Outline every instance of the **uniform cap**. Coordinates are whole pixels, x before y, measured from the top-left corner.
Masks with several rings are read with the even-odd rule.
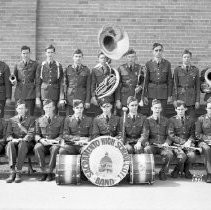
[[[152,102],[152,106],[154,106],[156,104],[161,104],[161,101],[157,99],[153,99]]]
[[[80,104],[84,104],[82,100],[76,99],[74,99],[73,102],[73,108],[74,108],[80,105]]]
[[[153,50],[157,47],[160,46],[163,50],[163,45],[159,43],[154,43],[152,48]]]
[[[43,106],[47,105],[51,103],[55,104],[54,103],[54,101],[49,99],[45,99],[43,102]]]
[[[55,53],[55,47],[51,44],[45,48],[45,52],[46,51],[49,49],[53,49]]]
[[[131,49],[128,50],[125,54],[125,56],[132,54],[136,54],[136,51],[135,50],[131,48]]]
[[[81,49],[77,49],[73,52],[73,56],[75,54],[82,54],[83,56],[83,53]]]
[[[99,100],[99,102],[100,106],[103,106],[105,104],[111,104],[111,99],[109,97],[105,97]]]
[[[21,99],[19,99],[16,103],[16,107],[18,107],[18,106],[23,104],[26,105],[25,101]]]

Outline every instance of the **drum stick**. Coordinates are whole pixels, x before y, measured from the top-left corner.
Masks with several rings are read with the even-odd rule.
[[[142,90],[141,99],[139,103],[139,106],[143,107],[144,106],[144,102],[143,97],[144,99],[144,94],[146,79],[146,68],[144,65],[143,69],[144,67],[145,71],[143,71],[144,73],[144,81]]]
[[[127,109],[128,111],[127,107],[123,107],[122,109],[123,113],[123,118],[122,131],[122,141],[124,145],[125,143],[125,125],[126,119]]]

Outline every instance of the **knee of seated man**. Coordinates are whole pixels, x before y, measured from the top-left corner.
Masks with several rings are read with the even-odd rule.
[[[150,145],[146,146],[144,148],[144,153],[151,154],[152,154],[152,150]]]
[[[196,156],[197,155],[193,152],[189,152],[187,153],[188,161],[193,162],[195,162]]]

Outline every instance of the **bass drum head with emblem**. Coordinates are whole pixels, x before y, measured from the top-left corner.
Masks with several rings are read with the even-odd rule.
[[[106,136],[100,136],[100,137],[93,139],[86,147],[83,151],[81,155],[81,166],[84,173],[87,178],[94,184],[98,186],[112,186],[120,182],[127,174],[129,169],[130,161],[130,156],[127,151],[122,142],[114,137]]]

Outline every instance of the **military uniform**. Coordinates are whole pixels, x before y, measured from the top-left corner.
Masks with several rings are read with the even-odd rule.
[[[138,64],[135,64],[130,67],[128,64],[122,64],[118,69],[120,76],[120,82],[118,87],[116,91],[116,95],[115,100],[120,100],[122,104],[122,106],[127,107],[127,100],[129,96],[134,96],[135,94],[135,88],[137,87],[137,83],[139,85],[143,85],[144,79],[144,74],[143,69],[144,67]],[[137,92],[136,98],[139,100],[137,101],[141,100],[142,92],[141,90],[138,94]],[[138,80],[139,78],[139,82]]]
[[[174,78],[173,99],[174,101],[179,100],[181,100],[185,102],[188,109],[188,113],[186,113],[192,117],[195,117],[195,104],[196,102],[200,102],[200,87],[199,70],[194,66],[189,66],[187,71],[184,66],[178,66],[174,71]]]
[[[211,118],[206,114],[204,115],[199,117],[196,123],[195,134],[196,138],[200,141],[198,142],[198,146],[202,148],[202,151],[205,156],[205,163],[207,174],[211,174],[211,149],[205,141],[207,140],[211,140]]]
[[[64,99],[63,77],[63,70],[61,64],[56,61],[54,61],[50,64],[49,65],[47,61],[45,61],[41,64],[39,65],[36,74],[36,84],[37,82],[36,91],[36,97],[41,99],[42,101],[46,99],[49,99],[54,101],[56,106],[58,102],[58,101]],[[56,113],[57,111],[57,105],[56,107]]]
[[[161,101],[163,109],[163,115],[165,115],[165,109],[167,102],[167,98],[172,96],[172,89],[173,83],[171,70],[171,66],[170,62],[164,59],[162,59],[160,63],[158,63],[154,60],[152,59],[146,63],[146,69],[145,88],[145,95],[149,100],[149,109],[148,113],[150,116],[150,109],[152,104],[152,100],[154,99],[158,99]]]
[[[6,123],[4,119],[2,118],[0,118],[0,154],[2,154],[4,150],[4,148],[6,144],[5,135],[6,127]]]
[[[38,139],[36,144],[34,148],[35,154],[39,162],[41,169],[45,169],[45,155],[49,153],[50,151],[50,156],[49,167],[51,172],[55,168],[56,162],[56,155],[58,154],[60,146],[56,145],[51,145],[45,146],[40,142],[38,141],[42,138],[45,138],[51,140],[51,139],[62,140],[63,130],[63,118],[57,115],[54,115],[50,122],[48,122],[48,118],[44,115],[42,116],[36,120],[35,132],[36,132],[35,138]]]
[[[108,135],[114,137],[118,136],[120,131],[120,119],[119,117],[112,114],[109,119],[106,119],[106,115],[105,117],[104,114],[102,114],[94,118],[93,123],[92,137],[93,139],[99,136]]]
[[[166,118],[162,116],[159,117],[161,118],[157,120],[156,121],[152,115],[145,120],[143,132],[143,137],[141,140],[141,142],[144,147],[144,152],[150,154],[159,154],[163,157],[162,159],[164,163],[161,170],[162,171],[165,173],[167,173],[169,169],[169,164],[173,157],[173,155],[172,151],[165,148],[160,148],[155,146],[154,144],[161,144],[165,143],[165,142],[169,144],[168,133],[169,120]]]
[[[130,154],[138,153],[142,153],[143,152],[142,148],[140,151],[135,151],[134,146],[139,140],[141,143],[143,136],[143,126],[146,119],[146,117],[145,116],[141,114],[137,114],[137,116],[135,116],[135,120],[129,113],[126,117],[125,126],[125,138],[124,142],[127,149]],[[121,129],[123,126],[123,116],[121,119]]]
[[[208,69],[205,69],[201,71],[200,81],[200,85],[203,83],[205,83],[205,75],[204,77],[205,73]],[[205,101],[207,101],[211,96],[211,92],[209,93],[205,93],[204,100]]]
[[[19,172],[22,168],[25,159],[28,152],[33,150],[34,144],[34,136],[35,124],[35,120],[33,117],[27,116],[23,116],[21,120],[17,115],[16,115],[9,120],[7,127],[6,133],[6,137],[8,142],[6,148],[6,153],[8,157],[9,161],[9,166],[13,169],[14,169],[16,164],[16,167]],[[12,141],[8,141],[11,137],[14,139],[18,139],[19,138],[24,139],[17,143]],[[26,130],[23,129],[24,127]]]
[[[25,102],[27,107],[28,107],[30,115],[34,115],[35,102],[36,94],[36,72],[38,64],[36,61],[29,60],[26,64],[22,61],[15,65],[14,74],[15,75],[17,80],[17,84],[15,90],[14,96],[16,101],[20,99],[23,99]]]
[[[90,138],[92,133],[92,118],[83,115],[81,119],[76,119],[75,115],[71,115],[73,116],[68,116],[65,118],[63,134],[63,138],[65,141],[65,146],[64,146],[59,150],[59,154],[66,154],[75,155],[80,154],[82,147],[83,146],[77,145],[77,143],[80,139],[80,137],[85,137]]]
[[[9,66],[5,63],[1,61],[0,62],[0,118],[3,118],[4,116],[4,110],[6,99],[10,99],[12,95],[12,86],[9,80],[10,72]]]
[[[72,115],[73,113],[72,107],[73,105],[73,99],[77,99],[81,100],[85,103],[90,103],[90,96],[91,78],[90,71],[88,67],[81,64],[80,66],[76,67],[73,65],[69,65],[66,70],[64,74],[64,75],[65,97],[67,102],[68,107],[67,108],[67,113]]]
[[[110,69],[107,67],[102,66],[104,65],[99,64],[97,65],[92,69],[91,78],[91,96],[94,97],[96,96],[95,92],[96,88],[100,85],[99,84],[103,82],[106,77],[110,74]],[[114,103],[114,93],[110,96],[106,96],[108,97],[111,104],[113,105]],[[95,115],[98,115],[102,113],[102,110],[98,107],[96,107],[95,110]]]
[[[181,120],[181,118],[177,116],[173,116],[175,117],[170,118],[169,129],[168,127],[169,138],[171,142],[179,145],[183,145],[187,140],[191,140],[192,144],[194,144],[195,140],[195,123],[192,118],[188,117],[190,116],[184,116]],[[180,171],[182,174],[183,170],[188,173],[191,164],[195,161],[196,155],[194,151],[183,150],[182,148],[177,148],[179,149],[174,149],[174,153],[178,159],[178,163],[174,170],[175,171],[174,173],[175,175],[179,173]]]

